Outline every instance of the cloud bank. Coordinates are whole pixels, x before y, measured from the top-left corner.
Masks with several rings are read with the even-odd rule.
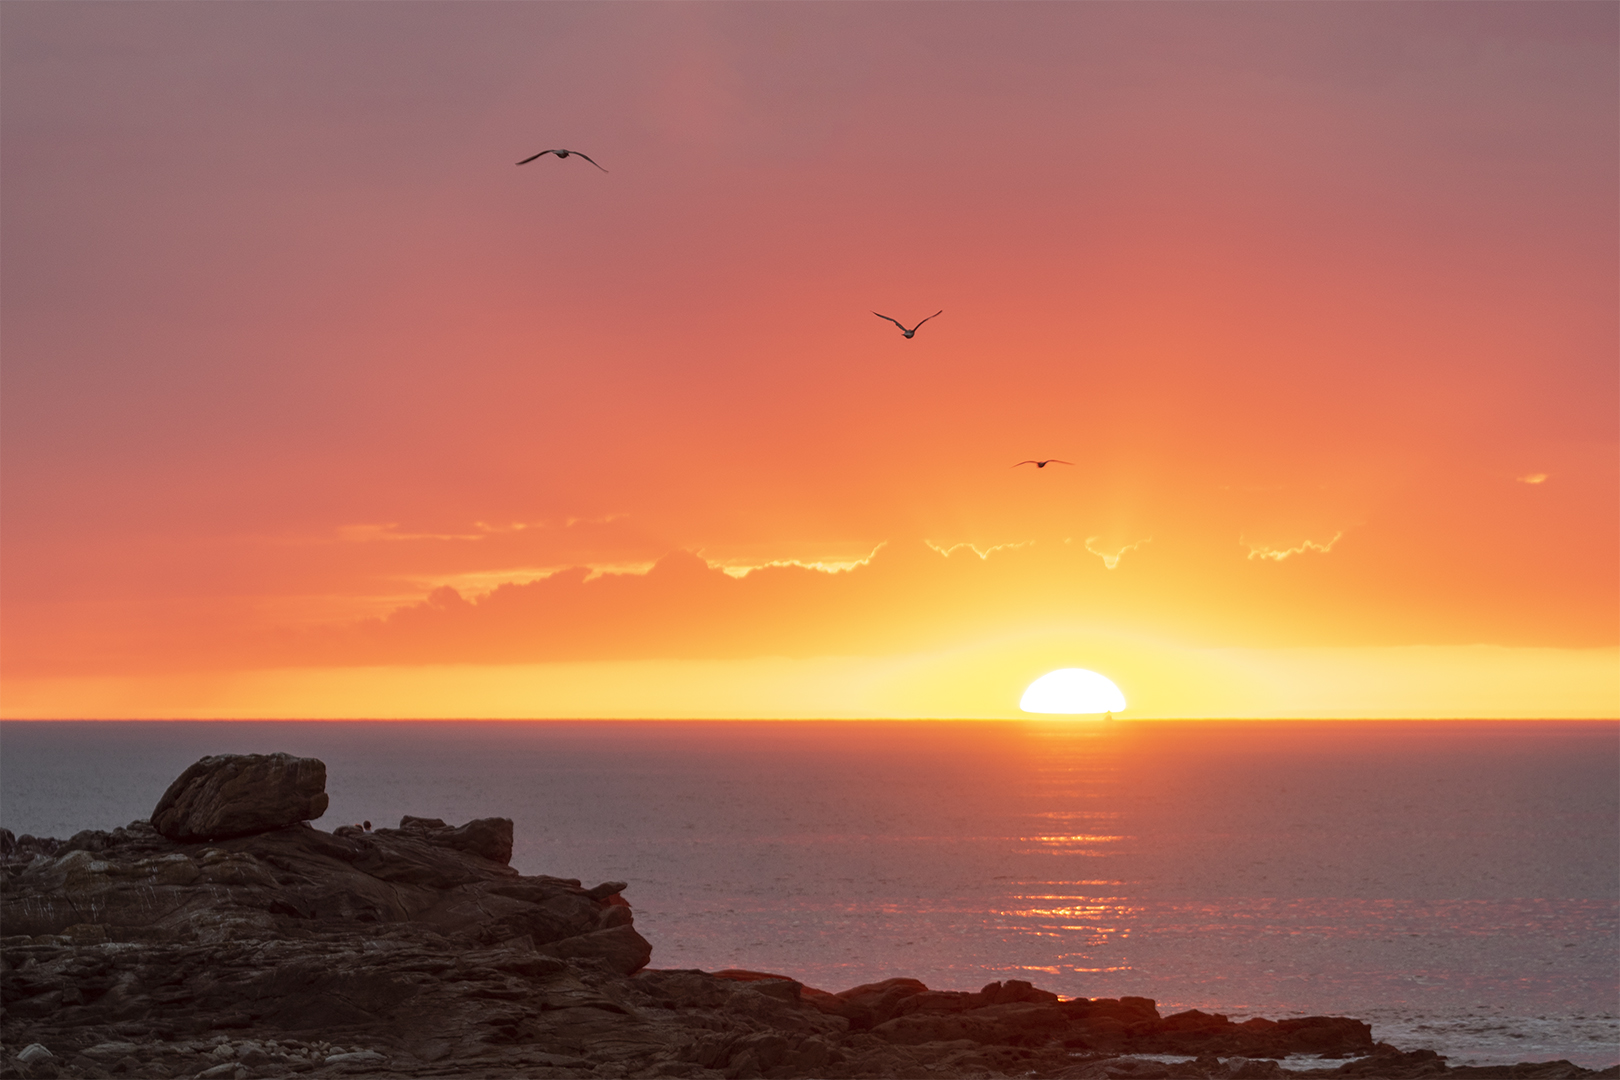
[[[381,617],[281,633],[272,652],[276,663],[295,665],[347,665],[447,662],[507,663],[531,661],[887,654],[981,636],[1001,626],[1117,616],[1121,595],[1101,568],[1057,546],[1023,542],[978,549],[970,545],[888,544],[851,567],[818,568],[789,561],[758,566],[741,575],[684,550],[665,555],[645,573],[594,573],[584,565],[558,571],[536,581],[503,583],[481,595],[468,596],[448,584]]]

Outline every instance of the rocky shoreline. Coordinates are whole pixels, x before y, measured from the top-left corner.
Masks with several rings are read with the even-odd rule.
[[[1563,1062],[1455,1068],[1430,1051],[1404,1052],[1373,1040],[1367,1023],[1335,1016],[1243,1022],[1193,1010],[1164,1017],[1149,998],[1066,1000],[1021,981],[995,982],[974,993],[944,992],[901,978],[830,994],[769,973],[651,969],[652,946],[636,930],[622,881],[593,885],[511,869],[512,822],[489,817],[454,827],[435,819],[405,817],[397,828],[311,827],[327,806],[323,763],[281,754],[206,757],[176,779],[146,821],[60,840],[0,835],[0,1077],[303,1077],[871,1077],[1246,1078],[1302,1076],[1535,1078],[1620,1077],[1620,1066],[1596,1072]],[[1280,1059],[1315,1054],[1315,1068],[1284,1069]]]

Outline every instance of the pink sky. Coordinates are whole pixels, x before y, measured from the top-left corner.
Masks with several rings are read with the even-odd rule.
[[[377,686],[422,665],[677,662],[932,658],[1013,635],[1149,636],[1169,650],[1339,648],[1351,673],[1357,649],[1496,647],[1534,681],[1551,661],[1587,664],[1577,713],[1620,708],[1620,470],[1617,466],[1618,9],[1602,4],[208,5],[4,5],[0,210],[3,214],[3,667],[12,715],[89,715],[107,707],[95,680],[162,677],[118,699],[127,714],[163,714],[187,674],[370,670]],[[258,683],[209,705],[216,715],[262,715]],[[610,172],[573,160],[514,161],[556,145],[586,151]],[[910,322],[945,310],[907,342],[872,309]],[[1009,468],[1027,457],[1064,457],[1074,467]],[[1137,682],[1183,678],[1168,659]]]

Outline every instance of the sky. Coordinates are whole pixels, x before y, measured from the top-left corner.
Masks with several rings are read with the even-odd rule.
[[[1106,673],[1140,716],[1620,716],[1620,8],[1606,4],[144,4],[9,2],[0,17],[0,717],[624,716],[1014,716],[1025,684],[1056,666]],[[574,157],[514,163],[547,147],[584,151],[607,171]],[[874,311],[911,324],[942,309],[909,341]]]

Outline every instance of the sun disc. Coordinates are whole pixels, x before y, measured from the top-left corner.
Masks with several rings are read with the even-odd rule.
[[[1047,673],[1030,684],[1021,698],[1020,707],[1025,712],[1051,714],[1092,714],[1123,711],[1127,706],[1122,692],[1111,680],[1093,671],[1077,668],[1064,668]]]

